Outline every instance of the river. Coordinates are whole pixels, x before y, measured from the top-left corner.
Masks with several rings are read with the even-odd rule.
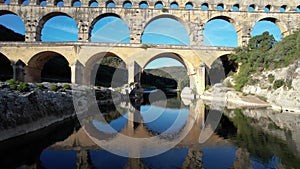
[[[278,113],[263,109],[241,110],[213,110],[207,106],[200,100],[194,101],[187,105],[178,98],[174,97],[166,100],[157,100],[150,105],[148,100],[144,101],[141,105],[129,108],[124,107],[118,108],[109,105],[100,107],[102,113],[109,126],[99,118],[94,118],[83,124],[75,118],[66,119],[62,122],[28,134],[0,142],[0,168],[20,168],[24,169],[31,168],[64,169],[79,168],[115,169],[124,168],[147,168],[160,169],[193,168],[220,169],[233,168],[252,168],[256,169],[269,168],[300,168],[300,121],[299,115]],[[122,141],[113,141],[118,139],[118,133],[130,137],[147,139],[155,137],[162,145],[166,142],[176,144],[166,149],[160,147],[159,143],[154,143],[151,147],[135,145],[138,151],[134,150],[134,156],[141,156],[141,158],[129,158],[125,156],[122,148]],[[204,143],[199,143],[200,134],[203,127],[211,126],[214,124],[207,124],[210,113],[221,117],[220,121],[215,129]],[[105,143],[104,148],[95,144],[95,139]],[[129,143],[124,140],[124,147],[130,147]],[[131,122],[127,119],[135,119],[135,122]],[[159,154],[151,157],[151,153],[155,154]],[[125,111],[120,114],[118,110]]]

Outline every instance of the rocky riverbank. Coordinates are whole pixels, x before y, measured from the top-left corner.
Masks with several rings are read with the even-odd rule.
[[[35,84],[15,83],[9,82],[11,83],[0,83],[0,122],[0,141],[34,131],[46,127],[55,123],[76,115],[74,108],[72,94],[72,87],[68,84],[55,84],[47,83]],[[97,99],[107,103],[107,100],[111,100],[111,90],[107,89],[103,89],[93,88],[96,94]],[[84,87],[75,86],[77,90],[86,95],[86,91],[91,91],[91,88],[86,86]]]
[[[243,93],[247,94],[251,94],[265,99],[275,109],[283,111],[295,112],[300,113],[300,60],[297,60],[292,64],[287,67],[273,70],[263,71],[258,74],[254,74],[250,77],[253,84],[245,86],[242,91]]]

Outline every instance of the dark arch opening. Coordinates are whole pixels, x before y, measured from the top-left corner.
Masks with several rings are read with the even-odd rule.
[[[204,3],[201,5],[201,9],[204,10],[208,10],[209,8],[209,7],[208,3]]]
[[[47,1],[45,0],[37,0],[36,2],[38,3],[35,5],[43,6],[47,6]]]
[[[173,9],[178,9],[179,7],[178,3],[177,2],[173,2],[170,4],[170,8]]]
[[[240,5],[239,4],[235,4],[234,6],[233,4],[233,11],[239,11],[240,7]]]
[[[157,9],[162,9],[163,7],[163,3],[161,1],[157,1],[159,2],[156,2],[154,7]]]
[[[296,12],[300,12],[300,5],[296,7]]]
[[[139,8],[148,8],[148,3],[145,1],[143,1],[139,3]]]
[[[220,3],[222,4],[218,4],[216,8],[218,10],[224,10],[224,4]]]
[[[9,11],[3,10],[5,11],[0,11],[0,41],[25,41],[25,26],[22,19],[17,15]]]
[[[89,59],[85,66],[86,67],[85,72],[86,79],[88,84],[95,85],[95,86],[112,87],[120,87],[126,84],[127,84],[128,78],[128,71],[127,71],[125,62],[119,57],[113,53],[109,52],[105,53],[100,53],[95,55]]]
[[[55,0],[54,3],[55,6],[64,6],[64,1],[62,0]]]
[[[115,7],[116,6],[114,1],[111,0],[106,2],[106,7]]]
[[[72,2],[72,6],[75,7],[81,7],[81,1],[79,0],[73,0]]]
[[[266,5],[264,9],[265,12],[270,12],[272,7],[270,6],[272,5]]]
[[[89,6],[92,7],[98,7],[98,2],[96,0],[92,0],[90,1],[89,2]]]
[[[78,41],[78,29],[76,21],[71,17],[68,14],[60,12],[54,12],[46,15],[42,17],[43,18],[39,21],[39,25],[37,28],[36,39],[37,41],[56,42]]]
[[[66,82],[70,83],[71,81],[71,69],[68,62],[65,57],[60,54],[55,52],[48,51],[46,52],[42,52],[32,57],[28,63],[28,68],[29,76],[32,76],[31,77],[30,81],[37,82]]]
[[[13,69],[11,63],[11,62],[6,56],[1,53],[0,54],[0,81],[5,81],[13,78]]]
[[[132,3],[130,1],[126,1],[123,3],[123,7],[126,8],[132,8]]]
[[[254,4],[250,4],[252,5],[249,5],[248,11],[255,11],[256,9],[256,5]]]
[[[282,5],[280,8],[280,12],[286,12],[287,6],[286,5]]]
[[[187,2],[185,6],[186,9],[193,9],[193,4],[191,2]]]
[[[211,68],[207,70],[208,72],[208,74],[207,81],[209,85],[214,85],[214,84],[223,82],[223,80],[227,77],[230,72],[236,72],[237,68],[238,68],[238,64],[231,60],[229,60],[228,55],[223,55],[217,59],[212,63]]]
[[[21,5],[27,5],[25,6],[29,5],[29,0],[18,0],[18,4]]]

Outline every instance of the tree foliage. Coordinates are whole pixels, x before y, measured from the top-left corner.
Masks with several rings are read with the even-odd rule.
[[[253,73],[264,70],[269,69],[274,69],[283,67],[287,66],[295,61],[295,60],[300,58],[300,31],[296,31],[295,33],[286,37],[280,42],[276,42],[273,36],[266,32],[261,35],[255,36],[250,39],[248,45],[243,47],[239,47],[235,49],[235,53],[230,55],[229,59],[239,63],[241,65],[238,74],[234,78],[236,84],[235,87],[236,90],[241,90],[242,87],[249,82],[249,76]]]

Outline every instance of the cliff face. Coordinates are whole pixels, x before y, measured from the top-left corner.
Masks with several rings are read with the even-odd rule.
[[[243,92],[247,94],[253,94],[265,98],[269,102],[275,107],[281,108],[282,110],[299,111],[300,113],[300,60],[297,60],[292,64],[287,67],[278,69],[260,72],[259,74],[255,74],[251,76],[252,85],[248,85],[243,88]]]
[[[44,90],[33,91],[27,92],[21,92],[14,90],[10,90],[7,84],[1,84],[0,101],[0,140],[2,140],[23,134],[45,127],[69,117],[75,115],[73,105],[71,91],[59,92],[55,92]]]

